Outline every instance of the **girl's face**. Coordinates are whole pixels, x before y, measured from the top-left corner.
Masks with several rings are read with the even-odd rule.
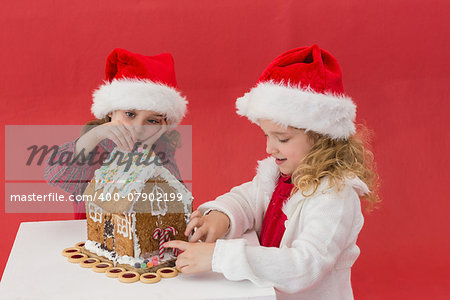
[[[111,123],[116,123],[133,126],[138,134],[139,141],[143,142],[152,136],[160,129],[160,125],[165,124],[165,119],[163,115],[153,111],[145,110],[116,110],[111,113],[107,115],[111,117]]]
[[[291,127],[285,128],[269,120],[259,119],[259,125],[263,131],[267,139],[266,152],[275,158],[281,173],[287,175],[291,175],[299,165],[311,148],[313,143],[310,140],[304,130]]]

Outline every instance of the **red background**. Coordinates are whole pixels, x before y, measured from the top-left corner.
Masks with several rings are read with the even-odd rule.
[[[363,122],[374,131],[373,147],[382,181],[381,193],[383,204],[380,210],[368,215],[359,239],[361,255],[352,270],[353,287],[356,299],[443,299],[447,294],[450,245],[448,215],[450,206],[448,200],[450,169],[448,128],[450,51],[448,14],[450,7],[449,1],[361,1],[357,0],[335,1],[124,1],[53,1],[3,1],[0,16],[0,62],[1,134],[4,144],[4,124],[83,124],[90,118],[91,91],[102,82],[106,55],[116,46],[147,55],[165,52],[173,53],[179,87],[190,100],[189,113],[182,124],[193,125],[193,179],[194,207],[227,191],[232,187],[252,178],[257,160],[265,157],[265,140],[257,127],[235,114],[235,99],[249,89],[269,62],[279,54],[292,48],[317,43],[337,57],[343,70],[346,93],[353,97],[358,106],[358,121]],[[18,228],[21,221],[70,219],[72,215],[56,214],[6,214],[1,202],[0,221],[0,275],[4,268]],[[0,172],[4,183],[4,158]],[[3,144],[0,155],[4,157]]]

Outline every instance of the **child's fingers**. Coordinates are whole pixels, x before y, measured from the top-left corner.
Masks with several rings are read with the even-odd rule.
[[[153,145],[161,136],[164,132],[162,131],[162,127],[158,129],[156,129],[156,130],[153,134],[145,138],[145,142],[150,145]],[[149,127],[152,126],[162,126],[160,125],[145,125]],[[149,130],[148,128],[147,130]]]
[[[136,126],[130,125],[124,125],[127,130],[128,130],[129,134],[130,135],[133,142],[133,146],[138,140],[138,133],[135,127]]]
[[[183,266],[177,267],[180,271],[181,273],[186,274],[192,273],[191,269],[192,269],[189,265],[185,265]]]
[[[185,235],[188,236],[192,232],[195,227],[198,227],[203,224],[201,218],[193,218],[188,224],[185,231]]]
[[[175,263],[177,269],[182,273],[186,273],[186,271],[190,269],[189,266],[189,265],[191,262],[186,256],[183,251],[183,253],[181,254],[179,254]]]
[[[110,137],[113,142],[117,145],[117,147],[123,151],[124,151],[128,148],[127,144],[119,132],[117,132],[115,128],[112,128],[110,131]]]
[[[179,249],[183,251],[187,250],[189,247],[190,246],[188,242],[176,240],[172,241],[164,242],[163,247],[168,248],[175,248]]]
[[[134,144],[134,140],[132,139],[130,131],[127,129],[125,125],[118,125],[117,128],[121,134],[123,138],[126,142],[131,152],[132,148],[133,150]]]
[[[175,265],[176,263],[176,268],[182,273],[184,273],[187,267],[189,266],[187,261],[180,256],[182,255],[179,255],[177,259]]]
[[[191,220],[196,217],[200,217],[201,215],[200,211],[199,210],[195,210],[190,216],[190,220]]]
[[[134,145],[134,141],[129,130],[127,128],[125,124],[123,124],[117,126],[117,129],[120,133],[123,139],[125,140],[126,144],[130,150],[130,151],[133,149]]]
[[[124,150],[130,148],[130,146],[126,138],[126,135],[124,135],[120,128],[121,125],[113,125],[115,126],[111,126],[111,130],[110,131],[111,133],[115,138],[118,142],[119,143],[116,143],[118,147],[124,149]]]
[[[204,237],[207,232],[206,231],[205,226],[203,226],[196,229],[196,230],[189,241],[190,243],[194,243],[198,241],[203,237]]]

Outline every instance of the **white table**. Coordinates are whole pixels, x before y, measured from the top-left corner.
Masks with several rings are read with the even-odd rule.
[[[0,300],[21,299],[96,299],[157,299],[275,299],[275,292],[273,288],[259,288],[248,280],[240,281],[230,281],[224,278],[222,274],[211,272],[196,274],[180,274],[174,278],[165,278],[156,284],[144,284],[140,282],[129,284],[122,283],[115,279],[108,278],[105,274],[98,274],[89,269],[82,268],[77,264],[70,263],[61,255],[62,250],[86,239],[86,220],[81,220],[71,221],[31,222],[21,223],[0,284]],[[257,235],[253,232],[244,236],[252,245],[258,244]]]

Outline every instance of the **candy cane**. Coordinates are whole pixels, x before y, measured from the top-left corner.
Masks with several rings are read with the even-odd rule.
[[[170,241],[169,233],[172,233],[174,237],[175,236],[178,234],[177,230],[173,227],[170,226],[170,227],[165,228],[164,233],[164,237],[165,241]],[[176,248],[172,248],[173,253],[177,258],[178,254],[178,249]]]
[[[160,228],[156,228],[153,233],[153,239],[158,240],[159,240],[159,258],[162,259],[163,259],[164,255],[164,249],[163,245],[165,241],[164,240],[164,234],[162,234],[162,230]]]
[[[165,242],[170,241],[170,238],[169,233],[171,233],[175,236],[178,232],[175,228],[170,226],[170,227],[165,228],[163,232],[159,227],[155,229],[152,236],[154,240],[159,240],[159,258],[162,259],[164,258],[165,247],[164,249],[163,245]],[[172,248],[174,256],[178,256],[178,249],[174,248]]]

